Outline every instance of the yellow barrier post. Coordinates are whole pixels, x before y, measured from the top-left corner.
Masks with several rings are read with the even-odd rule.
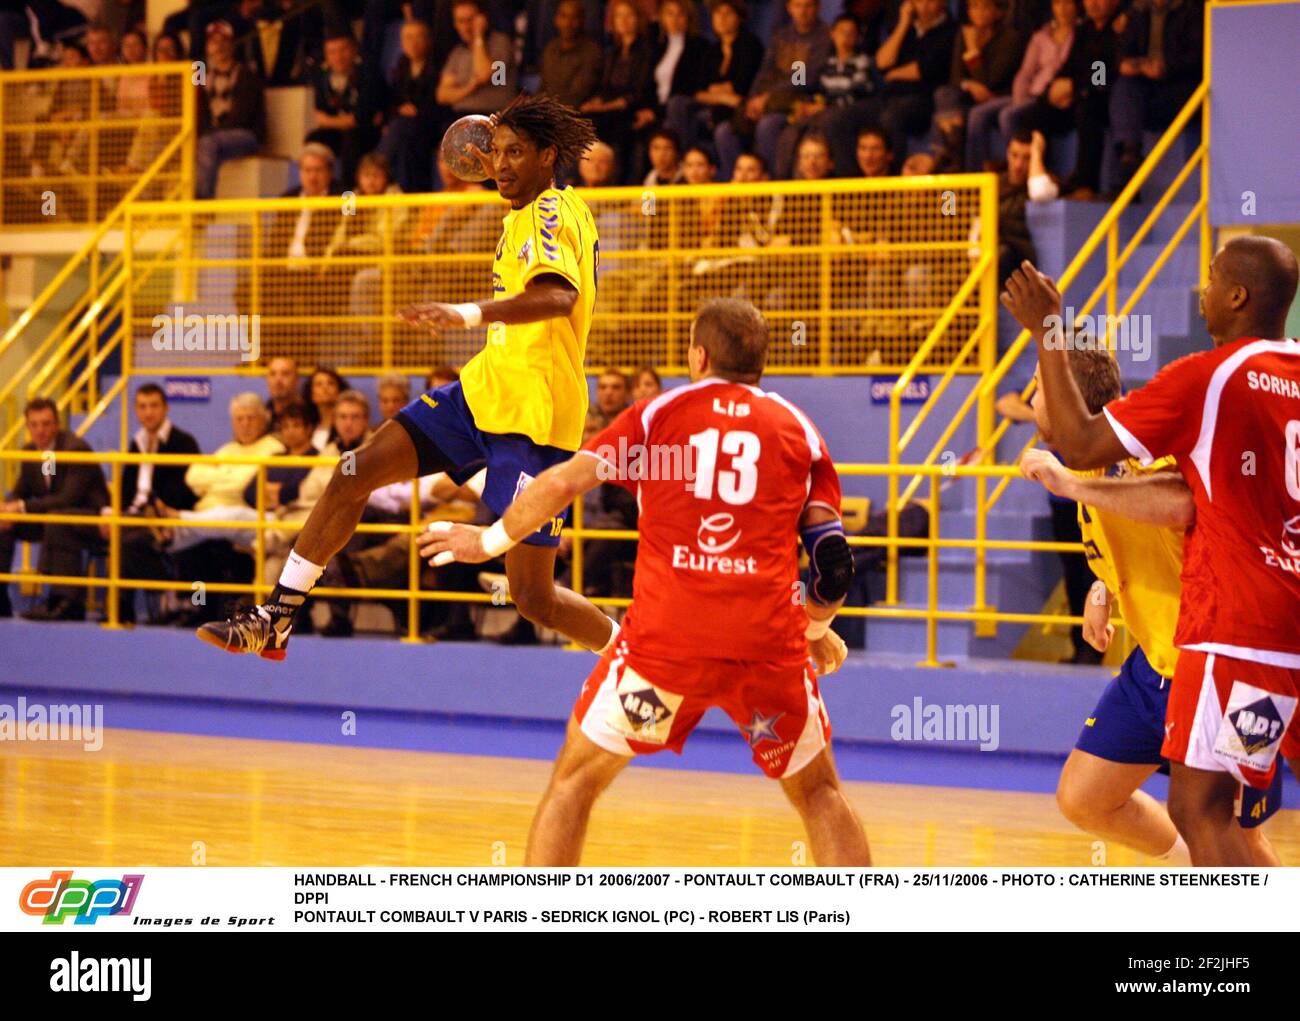
[[[1209,94],[1208,89],[1201,103],[1201,130],[1203,154],[1200,170],[1200,189],[1205,205],[1199,220],[1199,250],[1198,287],[1203,291],[1208,284],[1209,265],[1213,255],[1212,229],[1209,216],[1211,131]],[[1206,84],[1211,83],[1212,26],[1215,3],[1207,1],[1204,5],[1203,58],[1203,79]]]
[[[929,509],[929,536],[931,540],[927,556],[927,604],[928,614],[926,622],[926,658],[916,665],[927,667],[954,667],[954,662],[939,660],[937,654],[938,600],[939,576],[939,549],[936,543],[940,533],[939,521],[940,511],[940,477],[931,473],[930,480]]]
[[[997,180],[985,178],[980,191],[980,214],[982,253],[989,259],[980,284],[980,320],[983,325],[978,350],[980,376],[984,379],[993,369],[997,359],[998,282]],[[985,391],[979,399],[977,414],[977,445],[980,451],[978,464],[990,463],[996,459],[996,442],[993,438],[995,395]],[[987,554],[982,546],[976,549],[975,559],[973,611],[987,611]],[[987,538],[988,478],[980,474],[975,480],[976,494],[976,539],[981,543]],[[996,636],[996,622],[976,621],[973,631],[977,637],[991,638]]]
[[[118,629],[122,627],[119,611],[119,596],[121,576],[121,527],[120,523],[122,500],[122,465],[116,461],[111,467],[111,503],[112,521],[109,538],[109,572],[107,592],[107,619],[103,626],[110,629]]]
[[[271,587],[265,584],[265,525],[267,520],[266,463],[257,465],[255,507],[258,525],[256,532],[254,546],[254,602],[259,602],[263,592],[269,593]]]

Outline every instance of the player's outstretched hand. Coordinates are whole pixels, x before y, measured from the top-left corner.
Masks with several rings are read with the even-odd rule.
[[[847,656],[847,647],[843,639],[834,630],[829,630],[821,638],[809,643],[810,656],[819,676],[825,676],[835,672],[843,663]]]
[[[1048,329],[1048,318],[1055,316],[1059,323],[1062,311],[1062,300],[1054,282],[1036,269],[1030,261],[1026,260],[1008,278],[1000,300],[1021,326],[1029,330],[1034,339],[1041,339]]]
[[[1039,448],[1031,448],[1023,453],[1020,463],[1021,474],[1027,479],[1039,482],[1052,494],[1059,497],[1072,498],[1071,488],[1075,478],[1050,451]]]
[[[478,526],[434,520],[417,538],[418,554],[433,566],[443,566],[454,561],[466,563],[480,563],[491,558],[483,549],[481,539],[483,529]]]
[[[436,336],[441,330],[465,325],[465,321],[461,314],[450,303],[430,302],[408,306],[400,310],[397,315],[401,320],[410,324],[427,328]]]

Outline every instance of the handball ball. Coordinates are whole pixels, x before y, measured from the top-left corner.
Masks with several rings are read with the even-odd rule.
[[[447,130],[441,144],[441,158],[453,174],[462,180],[472,182],[480,182],[487,179],[480,162],[468,148],[472,144],[482,151],[487,152],[491,144],[492,135],[489,117],[481,115],[468,115],[454,122]]]

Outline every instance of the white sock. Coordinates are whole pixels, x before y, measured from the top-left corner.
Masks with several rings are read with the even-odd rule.
[[[310,591],[322,574],[324,569],[323,565],[317,565],[299,556],[295,551],[291,551],[284,565],[279,580],[279,584],[286,588],[305,593]]]
[[[1190,852],[1188,847],[1181,834],[1178,834],[1174,843],[1168,851],[1158,856],[1158,860],[1165,861],[1175,867],[1187,867],[1191,865]]]
[[[611,630],[610,636],[606,644],[601,649],[595,650],[598,655],[602,655],[612,647],[616,642],[621,629],[620,624],[610,618]]]

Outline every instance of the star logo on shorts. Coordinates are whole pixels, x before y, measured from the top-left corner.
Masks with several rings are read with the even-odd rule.
[[[754,747],[763,740],[780,741],[781,739],[774,729],[775,723],[785,714],[777,713],[767,718],[759,712],[754,711],[750,724],[740,726],[741,731],[745,733],[750,747]]]

